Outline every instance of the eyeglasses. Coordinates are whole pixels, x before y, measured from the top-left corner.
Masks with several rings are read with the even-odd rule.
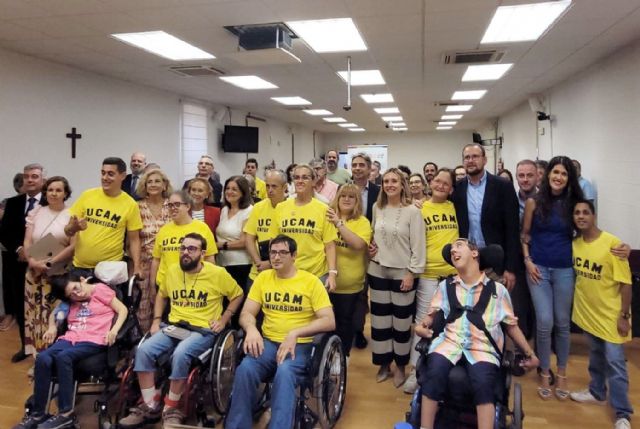
[[[181,202],[169,202],[168,204],[169,208],[175,209],[180,208],[181,205],[188,205],[187,203]]]
[[[179,248],[180,253],[184,253],[186,251],[189,253],[196,253],[194,252],[200,251],[200,248],[196,246],[187,246],[181,245]]]
[[[287,250],[271,250],[269,253],[270,257],[280,256],[281,257],[289,255],[291,252]]]
[[[209,162],[199,162],[198,165],[202,165],[213,166],[213,163]]]
[[[305,181],[313,180],[312,179],[312,177],[307,175],[301,175],[303,176],[298,175],[294,175],[293,178],[296,181],[300,180]]]
[[[483,158],[483,156],[482,155],[474,154],[472,155],[465,155],[463,158],[463,160],[467,161],[470,160],[477,160]]]

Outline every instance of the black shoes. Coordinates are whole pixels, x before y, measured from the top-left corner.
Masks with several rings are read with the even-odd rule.
[[[25,354],[24,350],[20,350],[12,356],[11,361],[13,363],[17,363],[22,361],[27,358],[28,355]]]
[[[359,349],[364,349],[368,346],[368,342],[362,331],[358,331],[355,335],[354,340],[354,346]]]

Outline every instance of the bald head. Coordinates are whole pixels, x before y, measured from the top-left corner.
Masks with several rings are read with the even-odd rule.
[[[132,174],[139,175],[143,174],[144,170],[146,166],[146,157],[144,153],[140,152],[135,152],[131,155],[130,162],[130,166]]]

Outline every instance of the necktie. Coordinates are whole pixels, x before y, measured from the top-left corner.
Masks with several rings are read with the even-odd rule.
[[[25,217],[27,216],[30,211],[34,208],[36,201],[37,201],[35,197],[30,197],[28,200],[28,205],[25,213]]]
[[[131,186],[131,190],[130,188],[131,194],[135,194],[137,185],[138,177],[137,175],[133,175],[132,177]]]

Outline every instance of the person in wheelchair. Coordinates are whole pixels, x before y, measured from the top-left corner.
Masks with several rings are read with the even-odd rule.
[[[73,408],[74,386],[74,364],[88,357],[104,352],[108,346],[113,344],[127,316],[127,308],[115,295],[115,291],[105,284],[99,283],[92,284],[79,275],[68,273],[51,279],[52,293],[59,299],[69,302],[70,306],[67,320],[68,330],[54,342],[57,332],[55,313],[50,315],[48,331],[44,334],[44,341],[54,344],[38,355],[35,362],[34,379],[34,394],[30,413],[13,429],[63,429],[76,427],[76,419]],[[58,415],[48,416],[46,412],[53,372],[57,375],[58,391]],[[113,319],[117,313],[117,318],[114,324]]]
[[[493,251],[490,247],[479,250],[475,244],[461,238],[443,250],[444,259],[456,268],[458,275],[440,283],[432,301],[429,313],[415,329],[416,334],[424,338],[432,338],[436,330],[443,329],[432,341],[426,359],[422,360],[419,380],[422,395],[421,414],[421,429],[433,429],[439,402],[445,398],[450,370],[462,359],[465,365],[476,408],[479,429],[489,429],[494,427],[495,409],[495,387],[499,373],[501,351],[504,345],[503,325],[507,334],[525,354],[526,358],[520,364],[526,369],[537,368],[539,361],[518,326],[508,291],[504,286],[489,279],[480,268],[482,253]]]
[[[263,271],[256,277],[240,315],[240,324],[246,333],[243,348],[246,354],[235,374],[230,407],[225,424],[225,429],[251,429],[253,412],[258,400],[257,391],[260,384],[272,379],[270,429],[284,429],[293,427],[298,386],[307,374],[307,365],[312,347],[313,335],[335,330],[335,320],[328,294],[323,284],[316,276],[295,267],[297,246],[295,240],[285,235],[279,235],[269,243],[269,256],[272,269]],[[265,313],[261,334],[256,326],[256,318],[261,309]]]
[[[142,397],[142,404],[130,410],[130,414],[119,421],[119,427],[126,429],[139,427],[147,423],[156,422],[162,417],[163,425],[182,424],[185,417],[178,407],[193,360],[213,346],[216,334],[222,331],[232,317],[239,309],[243,296],[242,290],[224,268],[216,266],[203,260],[207,247],[207,242],[204,237],[196,233],[190,233],[185,236],[180,246],[180,262],[169,267],[156,297],[153,322],[150,329],[151,337],[142,343],[136,352],[134,370],[137,375]],[[169,390],[164,399],[164,408],[161,408],[161,392],[156,388],[155,379],[157,361],[160,356],[172,352],[170,381]],[[169,325],[161,325],[162,314],[164,313],[167,297],[170,302]],[[230,302],[223,312],[223,300],[225,296]]]

